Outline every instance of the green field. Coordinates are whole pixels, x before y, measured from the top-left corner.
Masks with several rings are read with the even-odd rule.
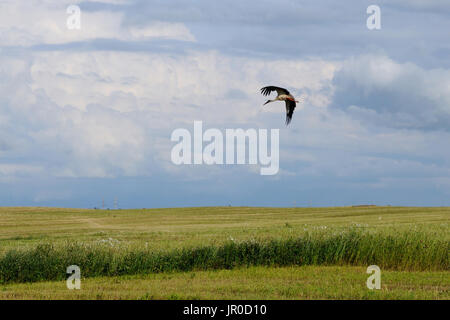
[[[33,299],[66,298],[85,299],[359,299],[449,299],[449,261],[450,237],[449,228],[450,208],[362,207],[318,208],[278,208],[209,207],[199,208],[124,210],[93,210],[46,208],[0,208],[0,299]],[[82,274],[82,290],[68,290],[65,286],[65,265],[79,264]],[[366,267],[372,264],[380,266],[382,273],[382,290],[369,290],[366,286]]]

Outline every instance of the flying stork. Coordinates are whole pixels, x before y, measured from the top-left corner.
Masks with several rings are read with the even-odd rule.
[[[266,86],[261,89],[261,93],[265,96],[269,96],[272,91],[276,91],[278,95],[275,99],[271,100],[267,100],[264,104],[265,105],[271,102],[280,101],[285,101],[286,105],[286,125],[288,125],[291,121],[294,110],[296,107],[296,103],[300,102],[296,100],[295,99],[291,94],[290,94],[288,90],[280,87],[272,86]]]

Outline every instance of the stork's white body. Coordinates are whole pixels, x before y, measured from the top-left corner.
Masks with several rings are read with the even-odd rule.
[[[292,95],[280,94],[282,95],[278,95],[276,99],[277,100],[284,101],[288,100],[295,101],[294,97]]]

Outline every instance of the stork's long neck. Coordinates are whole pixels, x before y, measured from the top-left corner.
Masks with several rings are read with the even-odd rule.
[[[277,101],[277,98],[273,99],[275,100],[268,100],[263,104],[265,105],[269,103]]]

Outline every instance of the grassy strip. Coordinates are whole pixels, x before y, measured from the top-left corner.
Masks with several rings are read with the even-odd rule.
[[[450,299],[450,278],[447,271],[419,272],[409,272],[382,270],[381,277],[381,290],[369,290],[366,285],[367,278],[366,267],[350,266],[307,266],[267,267],[257,266],[246,268],[237,268],[230,270],[215,270],[137,275],[129,275],[114,277],[100,277],[81,279],[81,290],[68,290],[65,281],[54,281],[0,285],[0,300],[22,299],[120,299],[181,299],[185,300],[198,299],[254,299],[258,300],[273,299],[434,299]]]
[[[372,233],[352,229],[338,234],[308,234],[301,238],[265,241],[230,242],[219,246],[212,245],[203,247],[178,249],[157,252],[140,248],[109,247],[104,245],[86,245],[77,243],[56,247],[49,244],[39,245],[35,248],[23,251],[17,250],[10,250],[0,258],[0,283],[41,281],[46,280],[62,280],[66,278],[66,268],[70,265],[79,265],[83,277],[109,276],[212,269],[230,269],[242,266],[280,266],[303,265],[354,265],[367,266],[374,263],[383,269],[402,270],[448,270],[450,242],[425,233],[405,232],[396,234]]]

